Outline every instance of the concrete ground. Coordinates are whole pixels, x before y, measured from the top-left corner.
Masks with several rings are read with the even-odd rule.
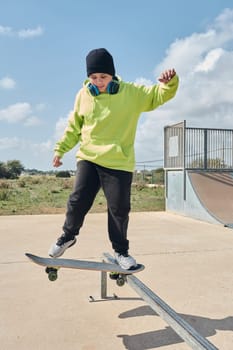
[[[58,235],[64,218],[63,214],[43,216],[0,216],[0,245],[1,249],[0,266],[0,349],[5,350],[116,350],[124,349],[135,350],[157,349],[181,350],[190,348],[174,332],[136,293],[129,285],[118,287],[114,281],[108,280],[108,295],[117,294],[119,299],[101,301],[100,296],[100,273],[92,271],[70,270],[60,270],[57,282],[49,282],[42,267],[34,264],[25,257],[24,253],[29,252],[46,257],[48,248]],[[149,212],[147,213],[132,213],[130,218],[129,233],[131,244],[131,252],[137,260],[146,266],[145,270],[137,274],[138,278],[175,310],[182,317],[220,350],[230,350],[233,346],[233,230],[226,228],[163,212]],[[66,252],[65,257],[100,261],[104,251],[112,252],[107,236],[106,223],[106,214],[88,214],[77,245]],[[89,302],[90,295],[96,298],[98,302]]]

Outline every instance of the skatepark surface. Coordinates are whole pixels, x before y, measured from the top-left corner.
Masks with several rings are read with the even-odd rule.
[[[64,215],[35,215],[33,216],[0,216],[0,244],[1,248],[0,267],[0,350],[119,350],[123,349],[136,350],[158,349],[165,350],[181,350],[190,348],[137,294],[128,284],[121,287],[108,278],[107,291],[109,299],[100,300],[100,272],[68,269],[60,269],[57,281],[49,281],[43,267],[34,264],[24,255],[27,252],[46,257],[49,247],[59,234],[64,219]],[[220,350],[232,350],[233,344],[233,230],[222,225],[212,224],[166,212],[144,212],[131,214],[128,234],[130,241],[130,253],[141,263],[145,265],[145,270],[135,275],[180,315],[187,322]],[[107,233],[107,214],[100,214],[88,214],[77,243],[64,254],[66,258],[102,261],[102,252],[112,253]],[[90,303],[89,296],[93,297],[96,301]],[[118,295],[117,299],[110,298],[114,294]]]

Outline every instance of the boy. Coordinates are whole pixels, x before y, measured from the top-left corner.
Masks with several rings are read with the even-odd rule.
[[[79,143],[79,149],[77,153],[77,171],[73,191],[68,199],[66,217],[63,227],[63,233],[51,247],[48,254],[53,257],[60,257],[66,249],[76,243],[76,237],[83,224],[85,216],[91,207],[98,191],[102,188],[107,201],[108,213],[108,232],[116,260],[123,269],[130,269],[137,265],[136,260],[128,254],[129,248],[129,242],[127,238],[127,231],[130,208],[130,194],[132,178],[135,164],[134,147],[135,134],[140,113],[153,110],[175,96],[178,85],[178,78],[174,69],[163,72],[159,78],[160,84],[149,87],[125,82],[115,75],[114,61],[110,53],[102,47],[89,52],[86,58],[87,79],[76,97],[73,113],[70,117],[62,139],[56,144],[53,162],[54,167],[58,167],[62,164],[61,157]]]

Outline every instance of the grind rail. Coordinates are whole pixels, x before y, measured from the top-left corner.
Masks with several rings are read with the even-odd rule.
[[[134,275],[126,275],[126,281],[130,287],[132,287],[136,292],[144,301],[148,303],[151,308],[185,341],[185,343],[195,350],[219,350],[215,346],[202,336],[190,325],[184,320],[167,304],[157,295],[144,284]],[[107,298],[107,272],[101,272],[101,298]],[[109,253],[104,253],[104,262],[114,263],[114,259]]]

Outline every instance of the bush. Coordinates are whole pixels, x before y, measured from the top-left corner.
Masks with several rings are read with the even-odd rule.
[[[8,189],[10,186],[8,182],[6,181],[0,181],[0,189]]]
[[[143,182],[139,182],[141,183],[137,183],[136,186],[136,190],[140,191],[146,188],[146,184]]]
[[[5,189],[1,189],[0,192],[0,200],[3,201],[7,201],[9,198],[9,191]]]
[[[18,182],[18,186],[22,188],[26,187],[26,183],[25,180],[19,180]]]
[[[62,185],[62,189],[65,189],[63,190],[68,189],[72,189],[73,187],[73,179],[68,179],[70,180],[64,180],[63,184]]]
[[[67,178],[71,177],[70,172],[68,171],[59,171],[58,173],[57,171],[56,177],[65,178]]]

